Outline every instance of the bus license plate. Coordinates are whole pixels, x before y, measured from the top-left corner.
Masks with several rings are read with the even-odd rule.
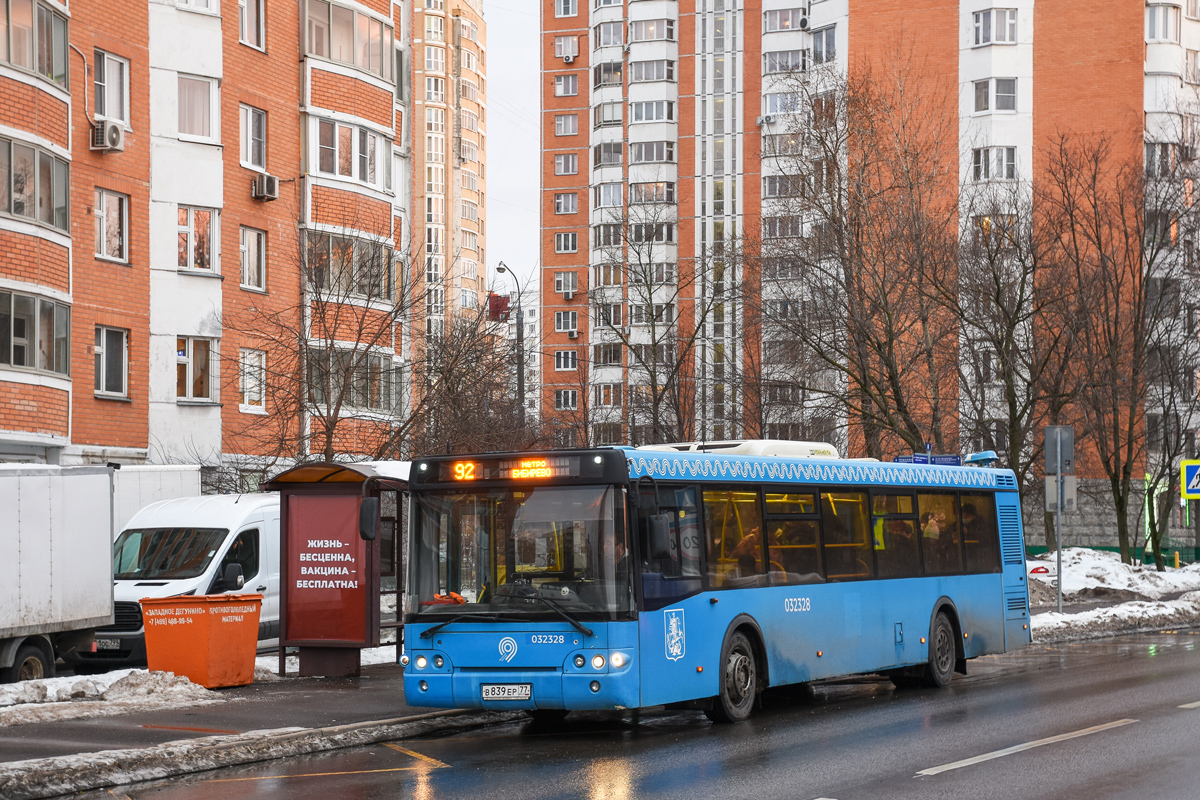
[[[120,649],[120,640],[115,638],[96,638],[95,642],[97,650],[116,650]]]
[[[532,684],[481,684],[482,700],[530,700],[532,693]]]

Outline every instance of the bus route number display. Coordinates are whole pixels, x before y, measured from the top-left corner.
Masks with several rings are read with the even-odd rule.
[[[479,480],[530,480],[560,477],[578,477],[580,473],[580,459],[576,456],[531,456],[522,458],[490,461],[469,460],[446,462],[441,462],[440,479],[456,482],[469,482]]]

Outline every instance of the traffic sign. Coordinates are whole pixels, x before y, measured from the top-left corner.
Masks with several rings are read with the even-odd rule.
[[[1200,460],[1181,460],[1181,494],[1184,499],[1200,499]]]
[[[1045,474],[1058,474],[1060,464],[1063,474],[1074,474],[1074,432],[1072,426],[1046,426],[1044,436]],[[1060,440],[1062,453],[1058,453]]]

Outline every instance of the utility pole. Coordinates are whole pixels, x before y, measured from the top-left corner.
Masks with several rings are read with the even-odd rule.
[[[512,277],[516,288],[516,313],[517,319],[516,338],[517,360],[517,392],[519,407],[519,416],[520,426],[523,432],[526,426],[525,383],[525,355],[523,330],[525,325],[523,313],[522,292],[519,280],[515,274],[501,261],[497,269],[497,273],[505,273]]]

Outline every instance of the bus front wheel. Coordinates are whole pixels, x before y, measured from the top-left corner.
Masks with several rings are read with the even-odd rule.
[[[750,716],[756,698],[758,679],[758,669],[753,648],[747,636],[738,630],[730,636],[723,649],[721,661],[720,693],[713,701],[713,706],[707,713],[710,719],[719,723],[732,723],[744,721]]]
[[[925,685],[934,688],[943,688],[951,682],[956,660],[956,645],[954,629],[946,615],[940,611],[936,616],[931,627],[929,646],[929,660],[925,672]]]

